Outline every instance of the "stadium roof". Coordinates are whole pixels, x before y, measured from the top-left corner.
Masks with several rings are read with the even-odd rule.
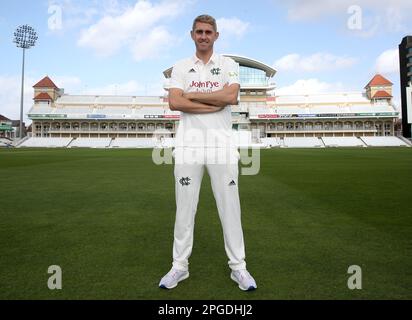
[[[297,105],[308,104],[342,104],[340,105],[349,104],[365,104],[370,105],[370,100],[364,92],[338,92],[332,93],[305,94],[285,95],[276,95],[276,102],[278,105],[287,104]]]
[[[56,105],[96,105],[107,106],[126,105],[130,106],[159,105],[163,103],[163,96],[122,96],[100,95],[63,95],[56,100]]]
[[[266,64],[256,60],[247,57],[229,54],[223,54],[223,56],[229,57],[235,60],[241,66],[243,66],[261,70],[265,72],[267,77],[271,78],[275,75],[277,71],[273,68]],[[163,73],[165,77],[166,78],[170,78],[172,73],[173,67],[171,67],[166,70]]]
[[[376,74],[372,79],[365,87],[366,88],[373,86],[391,85],[393,85],[394,84],[387,79],[381,75],[380,74]]]
[[[34,98],[32,99],[34,100],[53,100],[48,93],[43,92],[39,94]]]
[[[153,119],[162,120],[170,120],[181,113],[177,111],[172,111],[168,108],[166,103],[155,106],[146,106],[132,107],[132,105],[74,105],[74,104],[55,107],[48,105],[34,105],[28,113],[30,119],[38,115],[50,115],[49,119],[55,118],[56,120],[65,121],[69,119],[73,119],[91,121],[102,120],[106,121],[115,120],[132,120],[139,119],[153,121]],[[293,100],[291,101],[285,100],[289,96],[278,96],[275,100],[279,100],[276,105],[269,107],[254,107],[246,105],[251,114],[298,114],[302,116],[314,114],[336,114],[363,113],[394,113],[396,111],[390,103],[376,105],[365,99],[366,104],[361,99],[357,102],[353,101],[348,105],[342,104],[343,100],[330,101],[329,103],[325,103],[321,96],[315,96],[309,100],[304,95],[302,101],[298,100],[298,96],[290,96]],[[239,106],[245,106],[245,102],[241,102]],[[67,115],[64,117],[60,116]],[[295,103],[290,102],[295,101]]]
[[[372,98],[392,98],[392,94],[391,96],[388,92],[381,90],[379,91],[377,91]]]
[[[51,79],[47,76],[45,77],[33,86],[33,88],[52,88],[59,89]]]
[[[233,59],[237,62],[242,66],[250,67],[264,71],[265,71],[267,77],[271,78],[275,75],[277,71],[273,68],[259,61],[247,57],[228,54],[224,54],[224,55]]]

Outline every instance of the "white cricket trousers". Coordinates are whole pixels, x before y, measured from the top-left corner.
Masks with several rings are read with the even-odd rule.
[[[244,241],[241,220],[241,212],[238,188],[238,161],[239,159],[237,150],[230,150],[232,161],[222,164],[207,160],[207,155],[196,163],[192,163],[176,162],[174,170],[175,182],[176,204],[176,217],[174,231],[173,258],[173,267],[179,270],[186,271],[189,264],[188,260],[192,251],[193,243],[194,225],[202,179],[206,168],[211,180],[211,184],[219,215],[223,230],[225,250],[229,260],[228,262],[230,269],[235,270],[246,269]],[[179,157],[175,157],[177,161]],[[235,161],[232,160],[236,157]]]

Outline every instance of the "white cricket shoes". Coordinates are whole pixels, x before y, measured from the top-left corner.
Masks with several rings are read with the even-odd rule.
[[[161,288],[168,289],[172,289],[176,287],[180,281],[182,281],[188,278],[189,276],[189,272],[187,271],[182,271],[172,268],[161,280],[159,284],[160,289]]]
[[[256,283],[254,279],[246,269],[241,269],[243,270],[232,271],[231,274],[231,279],[237,283],[238,283],[240,289],[244,291],[251,291],[257,289],[257,287]]]

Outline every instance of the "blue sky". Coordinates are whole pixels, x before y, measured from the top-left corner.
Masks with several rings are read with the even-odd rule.
[[[360,91],[377,71],[394,82],[394,103],[399,104],[399,78],[397,48],[403,36],[412,34],[412,21],[407,14],[412,8],[412,1],[396,0],[389,1],[377,0],[282,0],[231,1],[199,0],[140,1],[134,0],[38,0],[34,1],[16,0],[0,2],[0,114],[15,119],[19,118],[21,51],[12,44],[13,33],[16,27],[23,24],[28,24],[35,28],[39,37],[36,47],[27,52],[26,77],[25,112],[29,111],[32,101],[32,85],[46,75],[50,76],[59,87],[65,88],[66,93],[79,94],[162,95],[163,76],[162,72],[176,61],[193,54],[194,50],[189,34],[194,16],[204,13],[212,14],[217,20],[221,36],[216,45],[216,52],[237,54],[254,58],[274,67],[279,71],[273,79],[277,86],[276,94]]]

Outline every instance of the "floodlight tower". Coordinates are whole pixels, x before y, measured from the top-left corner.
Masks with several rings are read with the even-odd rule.
[[[37,38],[38,39],[36,31],[32,27],[28,25],[23,25],[18,27],[14,33],[14,42],[18,48],[23,48],[22,73],[21,91],[20,114],[20,119],[19,138],[22,139],[23,137],[23,110],[24,88],[24,81],[25,59],[25,50],[35,46]]]

